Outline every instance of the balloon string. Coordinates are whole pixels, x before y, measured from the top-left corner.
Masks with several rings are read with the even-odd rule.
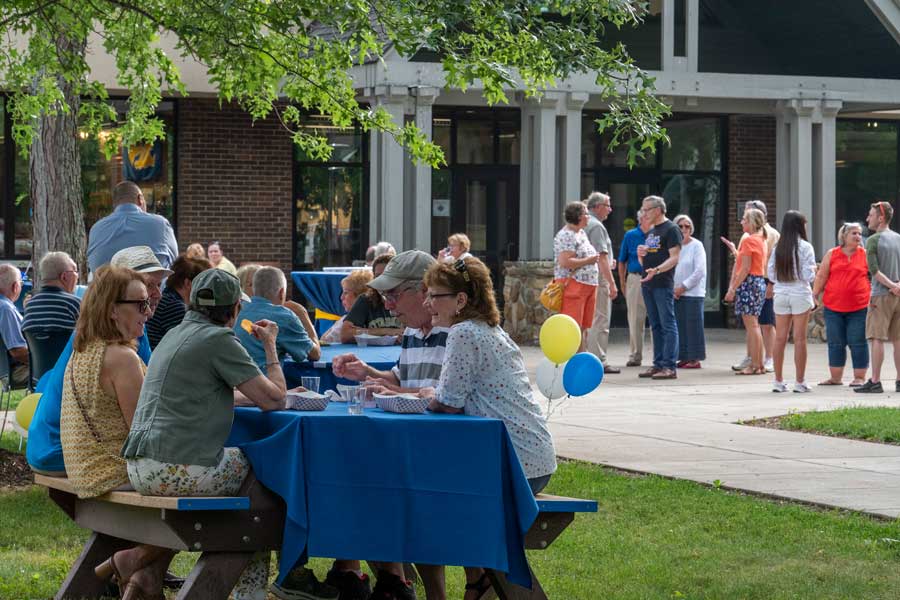
[[[558,408],[562,406],[571,396],[568,392],[558,403],[554,404],[551,395],[558,379],[559,371],[559,364],[554,369],[554,373],[549,392],[547,395],[547,412],[546,419],[549,421]]]

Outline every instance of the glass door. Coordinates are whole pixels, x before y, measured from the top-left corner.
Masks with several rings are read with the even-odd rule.
[[[451,198],[450,233],[465,233],[471,240],[471,253],[482,260],[491,269],[499,301],[502,301],[502,271],[504,261],[516,260],[518,256],[518,168],[461,169],[454,169]]]

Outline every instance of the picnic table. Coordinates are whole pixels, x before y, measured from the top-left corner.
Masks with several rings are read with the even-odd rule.
[[[348,384],[356,384],[356,382],[336,377],[333,372],[331,364],[334,357],[347,353],[353,353],[377,370],[389,370],[398,362],[401,349],[400,345],[386,346],[372,346],[360,347],[355,344],[337,344],[322,347],[321,357],[316,361],[296,362],[290,359],[285,360],[283,370],[288,388],[296,387],[301,384],[301,377],[310,376],[320,377],[320,386],[319,391],[323,393],[327,390],[336,390],[337,383]]]
[[[368,408],[361,416],[349,415],[343,403],[333,403],[322,412],[262,411],[255,408],[237,408],[228,445],[240,445],[254,468],[238,496],[227,498],[169,498],[141,496],[135,492],[111,492],[99,498],[79,500],[66,479],[36,476],[36,482],[49,488],[51,497],[75,522],[94,531],[55,598],[99,598],[103,587],[91,569],[112,552],[135,542],[151,543],[178,550],[200,550],[202,554],[177,598],[181,600],[224,600],[255,551],[281,549],[280,578],[299,559],[315,556],[484,567],[500,598],[545,600],[547,596],[528,565],[524,549],[546,549],[574,519],[575,512],[596,512],[596,501],[544,496],[533,497],[503,422],[499,420],[446,414],[399,415]]]

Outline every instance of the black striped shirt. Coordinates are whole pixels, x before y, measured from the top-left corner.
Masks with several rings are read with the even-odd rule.
[[[40,291],[31,298],[25,307],[22,331],[72,331],[75,327],[80,311],[80,299],[56,286],[43,286]]]
[[[166,288],[162,294],[160,302],[154,314],[146,323],[146,331],[151,349],[155,349],[165,334],[171,329],[181,324],[186,312],[186,307],[180,295],[172,288]]]

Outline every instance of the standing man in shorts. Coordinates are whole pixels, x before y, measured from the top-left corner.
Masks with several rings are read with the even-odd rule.
[[[893,209],[889,202],[877,202],[872,204],[867,219],[868,228],[875,233],[867,239],[866,250],[869,272],[872,278],[871,296],[866,319],[866,338],[870,341],[872,376],[864,385],[853,389],[858,393],[882,393],[881,370],[884,359],[884,346],[886,341],[890,341],[893,346],[896,373],[895,390],[900,392],[900,234],[888,228],[893,216]]]

